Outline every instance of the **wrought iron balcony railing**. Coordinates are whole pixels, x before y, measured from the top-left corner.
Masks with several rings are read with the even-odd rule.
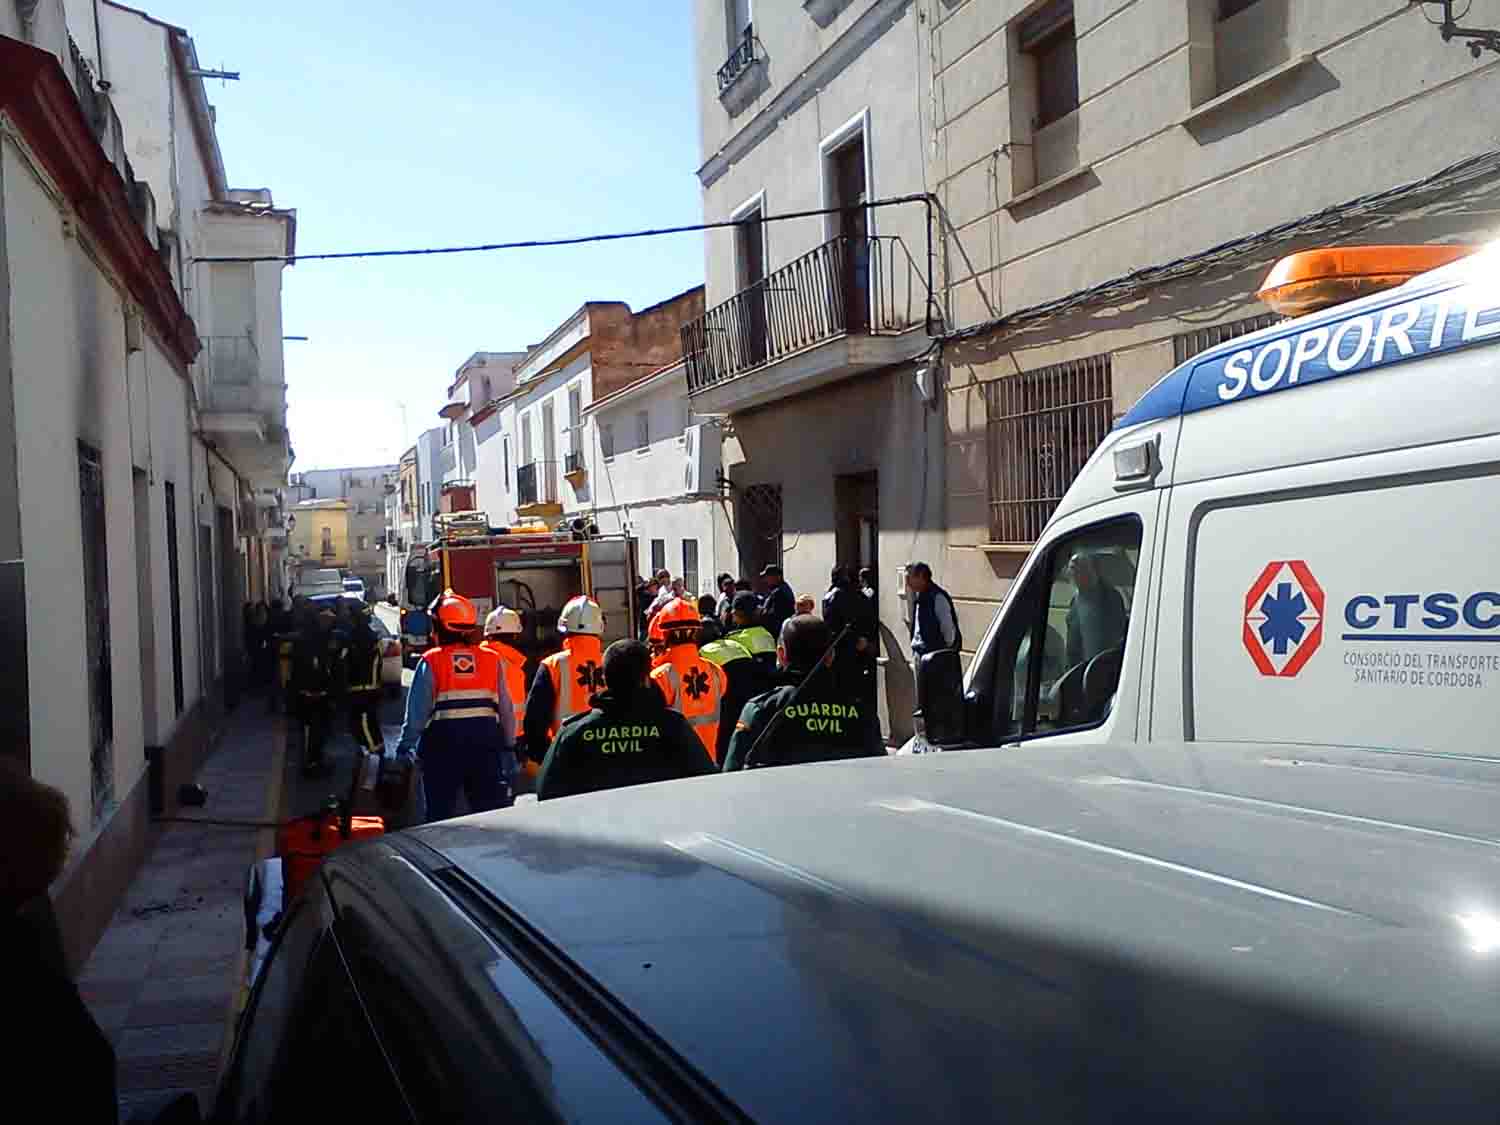
[[[694,393],[843,334],[879,335],[900,333],[922,323],[924,297],[918,269],[899,237],[881,236],[860,239],[838,236],[779,269],[681,328],[689,392]]]
[[[519,466],[517,470],[517,501],[519,506],[559,503],[557,461],[540,461]]]
[[[721,94],[731,86],[739,76],[757,60],[754,34],[752,25],[747,24],[737,44],[727,60],[719,69],[717,73],[718,90]]]

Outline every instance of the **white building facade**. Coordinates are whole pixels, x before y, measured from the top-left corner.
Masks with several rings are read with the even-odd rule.
[[[719,421],[692,418],[684,388],[681,361],[593,402],[583,412],[591,462],[596,467],[597,495],[590,516],[604,534],[624,533],[635,539],[638,568],[643,576],[664,568],[683,578],[690,594],[716,594],[714,560],[738,554],[732,546],[719,542],[733,534],[726,499],[721,495],[723,430]]]
[[[881,713],[895,742],[911,733],[912,679],[900,575],[905,563],[934,558],[943,545],[943,428],[935,397],[916,375],[919,359],[931,350],[925,150],[931,106],[922,82],[929,10],[954,0],[764,1],[697,0],[695,89],[700,111],[703,218],[728,225],[705,233],[706,313],[685,331],[686,383],[694,413],[728,419],[723,455],[736,533],[721,539],[715,570],[758,576],[765,563],[779,563],[795,592],[822,596],[834,565],[875,568],[881,630]],[[768,222],[774,216],[808,212],[810,217]]]
[[[146,847],[148,807],[171,809],[177,782],[190,778],[239,688],[241,604],[274,593],[281,568],[274,534],[289,457],[280,363],[280,265],[276,262],[222,286],[206,258],[250,252],[284,255],[293,251],[295,218],[261,192],[233,193],[225,183],[211,116],[187,32],[104,2],[5,1],[0,12],[0,321],[0,608],[5,620],[4,750],[69,797],[78,843],[53,895],[69,956],[80,961],[105,925]],[[233,350],[212,347],[221,330],[242,343]],[[169,106],[166,114],[144,113],[146,103]]]
[[[508,362],[509,390],[496,393],[505,383],[492,384],[492,398],[470,410],[467,419],[476,436],[478,506],[489,513],[492,525],[539,519],[551,523],[576,517],[591,519],[598,508],[618,506],[607,496],[608,474],[600,456],[589,413],[595,401],[635,383],[654,370],[681,359],[681,326],[702,310],[702,288],[696,287],[636,313],[621,302],[589,302],[578,309],[539,343]]]

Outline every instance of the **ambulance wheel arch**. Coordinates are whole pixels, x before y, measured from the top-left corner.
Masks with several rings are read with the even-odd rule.
[[[1479,527],[1500,483],[1500,438],[1405,449],[1176,487],[1164,557],[1185,559],[1185,565],[1166,567],[1160,611],[1163,658],[1155,671],[1151,739],[1375,747],[1399,751],[1487,753],[1500,707],[1482,705],[1500,686],[1500,591]]]
[[[1139,706],[1143,640],[1149,618],[1149,566],[1160,494],[1153,491],[1092,507],[1053,527],[1033,552],[981,646],[967,679],[966,704],[969,740],[980,745],[1011,744],[1045,738],[1072,741],[1135,741]]]

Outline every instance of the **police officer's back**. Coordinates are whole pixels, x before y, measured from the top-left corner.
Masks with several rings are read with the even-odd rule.
[[[648,648],[640,641],[627,639],[614,642],[604,654],[605,691],[593,697],[591,710],[565,721],[547,753],[537,780],[537,798],[542,800],[657,781],[712,774],[716,770],[704,746],[685,717],[667,706],[662,695],[650,680],[651,658]]]
[[[731,737],[723,771],[861,757],[886,756],[875,711],[854,694],[842,689],[831,672],[831,634],[826,623],[813,615],[798,615],[786,621],[778,651],[783,666],[782,685],[752,700],[744,709]],[[776,726],[765,739],[759,738],[773,721]]]

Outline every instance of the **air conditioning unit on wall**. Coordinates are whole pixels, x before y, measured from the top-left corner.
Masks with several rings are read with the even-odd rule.
[[[690,494],[717,492],[716,475],[721,464],[722,430],[717,426],[705,422],[686,426],[684,432],[684,445],[685,461],[683,475],[683,493]]]

